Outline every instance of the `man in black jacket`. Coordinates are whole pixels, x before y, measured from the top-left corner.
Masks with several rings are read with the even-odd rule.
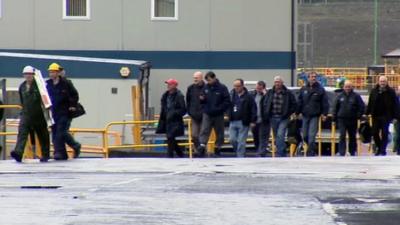
[[[318,129],[318,124],[320,116],[323,121],[325,121],[329,110],[329,104],[327,96],[324,88],[317,80],[317,75],[315,72],[311,72],[308,76],[308,83],[300,89],[300,93],[298,99],[298,105],[297,114],[302,114],[302,121],[303,139],[308,146],[307,153],[310,156],[314,156],[316,153],[316,146],[315,142]]]
[[[177,143],[176,137],[184,135],[184,126],[183,117],[186,113],[185,99],[181,91],[177,89],[178,81],[174,79],[169,79],[165,82],[167,85],[167,91],[163,95],[161,99],[161,111],[158,126],[156,133],[165,133],[167,137],[168,151],[168,157],[173,158],[175,151],[179,158],[184,156],[182,149],[178,145],[178,141]]]
[[[199,136],[201,127],[202,119],[202,106],[200,100],[200,95],[206,83],[203,80],[203,73],[198,71],[194,73],[193,78],[193,84],[188,87],[186,94],[186,102],[188,113],[191,118],[191,124],[192,140],[194,144],[194,149],[197,155],[202,154],[198,150],[199,144],[200,146],[199,140]]]
[[[79,99],[79,95],[77,91],[73,86],[71,82],[60,76],[59,71],[59,65],[54,63],[48,67],[49,75],[50,79],[46,80],[46,85],[52,104],[51,110],[53,115],[54,120],[55,124],[51,127],[52,131],[52,139],[54,147],[54,160],[67,160],[68,157],[65,145],[70,135],[69,132],[69,127],[71,123],[71,113],[77,110],[77,106]],[[74,148],[76,156],[80,150],[80,145],[78,142]]]
[[[270,133],[270,125],[269,120],[263,120],[262,115],[262,106],[264,98],[266,94],[266,85],[264,81],[258,81],[257,83],[254,91],[250,92],[250,94],[253,98],[256,104],[257,108],[257,118],[256,125],[251,129],[253,134],[254,143],[256,151],[257,156],[261,157],[266,155]]]
[[[365,112],[365,105],[360,95],[353,91],[353,87],[351,81],[347,80],[344,84],[343,88],[343,92],[339,94],[336,98],[334,102],[333,111],[332,116],[337,120],[340,133],[339,148],[339,152],[341,156],[346,156],[346,131],[348,134],[349,140],[348,149],[351,156],[355,155],[357,149],[356,136],[357,126],[357,122]]]
[[[274,134],[276,147],[277,147],[277,157],[286,157],[286,149],[287,147],[285,141],[287,126],[290,117],[296,110],[296,102],[294,94],[289,90],[285,86],[281,77],[277,75],[274,79],[274,84],[273,88],[268,91],[264,99],[263,106],[263,117],[265,120],[269,120]]]
[[[367,110],[367,114],[372,116],[372,132],[376,148],[375,155],[386,155],[386,149],[388,141],[389,126],[391,122],[394,118],[399,118],[399,102],[396,96],[396,94],[393,88],[389,87],[387,77],[385,76],[379,76],[379,82],[374,89],[372,89],[369,96],[369,100]]]
[[[254,127],[257,120],[257,109],[255,101],[244,86],[244,81],[241,79],[236,79],[233,84],[234,88],[231,92],[231,98],[232,104],[228,113],[230,122],[229,128],[230,142],[232,144],[233,148],[237,155],[237,157],[245,157],[247,135],[248,137],[249,126]]]
[[[210,71],[205,76],[207,83],[204,88],[200,98],[203,108],[203,114],[201,130],[200,135],[200,144],[199,148],[200,156],[204,156],[209,137],[213,128],[214,128],[216,135],[216,144],[215,155],[220,155],[220,150],[224,142],[224,113],[228,110],[231,105],[230,99],[229,92],[226,86],[219,82],[214,72]]]

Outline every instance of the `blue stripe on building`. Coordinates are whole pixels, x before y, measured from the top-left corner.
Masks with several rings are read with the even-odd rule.
[[[0,51],[41,54],[104,58],[142,60],[150,62],[153,69],[205,69],[207,70],[220,69],[295,69],[295,52],[250,52],[228,51],[129,51],[94,51],[72,50],[14,50],[4,49]],[[93,63],[68,61],[56,61],[65,67],[69,76],[77,78],[92,78],[101,79],[120,78],[119,71],[123,65],[119,64]],[[22,69],[26,65],[31,65],[45,71],[48,65],[54,61],[49,60],[25,58],[18,58],[0,57],[0,76],[5,77],[19,77]],[[139,72],[137,67],[126,65],[132,70],[134,75],[136,75],[130,78],[136,78]]]

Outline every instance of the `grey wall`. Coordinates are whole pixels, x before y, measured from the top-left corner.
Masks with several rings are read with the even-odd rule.
[[[179,21],[152,21],[150,14],[150,0],[91,0],[91,20],[62,20],[62,0],[2,0],[3,15],[0,21],[0,48],[6,49],[10,48],[67,50],[71,49],[84,50],[170,50],[179,51],[196,50],[200,51],[215,50],[274,51],[290,51],[291,41],[290,36],[291,28],[291,0],[179,0]]]

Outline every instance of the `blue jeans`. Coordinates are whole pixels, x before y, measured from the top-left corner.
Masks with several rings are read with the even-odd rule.
[[[316,154],[316,145],[315,140],[316,142],[316,137],[318,129],[318,126],[319,116],[309,117],[303,116],[302,123],[302,128],[303,138],[304,142],[308,145],[308,151],[307,149],[308,154],[312,156]]]
[[[241,120],[238,121],[231,121],[230,124],[229,128],[230,142],[232,144],[233,148],[237,155],[237,157],[243,157],[245,156],[246,146],[246,140],[248,135],[249,127],[250,126],[244,126]]]
[[[272,129],[275,139],[275,144],[277,148],[277,156],[280,157],[284,157],[286,156],[287,148],[285,141],[286,133],[287,129],[288,119],[283,119],[281,116],[277,115],[278,116],[274,116],[270,117],[270,121]]]

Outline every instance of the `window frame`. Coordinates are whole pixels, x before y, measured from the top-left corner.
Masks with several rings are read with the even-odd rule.
[[[157,17],[155,16],[155,12],[156,0],[151,0],[151,20],[154,21],[178,21],[179,19],[179,0],[174,0],[175,2],[175,6],[174,8],[175,12],[175,16],[173,17]]]
[[[3,2],[4,1],[0,0],[0,20],[2,17],[3,3]]]
[[[65,20],[90,20],[91,18],[91,0],[86,0],[86,16],[67,16],[67,8],[66,6],[67,0],[63,0],[62,12],[63,14],[62,19]]]

